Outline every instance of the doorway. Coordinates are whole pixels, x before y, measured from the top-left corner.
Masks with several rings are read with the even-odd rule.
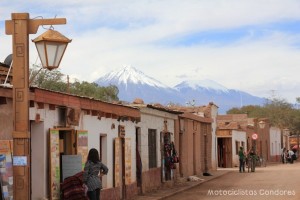
[[[232,139],[231,137],[229,138],[219,138],[217,139],[217,143],[218,161],[218,167],[225,168],[231,168],[232,166]]]
[[[60,181],[61,183],[64,181],[63,178],[64,177],[63,172],[63,156],[70,155],[76,155],[77,151],[76,144],[76,135],[74,130],[59,130],[59,148],[60,158],[59,156],[60,164]]]
[[[99,152],[100,160],[103,164],[107,165],[108,162],[106,161],[108,160],[107,157],[107,134],[102,134],[101,132],[99,140]],[[100,178],[102,182],[102,186],[103,188],[107,188],[107,176],[103,176]]]
[[[64,178],[74,175],[82,170],[88,154],[88,132],[83,130],[77,130],[66,128],[61,128],[57,129],[50,129],[49,132],[48,148],[49,176],[49,187],[50,199],[60,199],[60,185],[64,180]]]
[[[141,131],[140,127],[136,127],[136,148],[136,176],[138,191],[140,193],[142,193],[142,188],[141,190],[142,184],[142,168],[141,151]]]

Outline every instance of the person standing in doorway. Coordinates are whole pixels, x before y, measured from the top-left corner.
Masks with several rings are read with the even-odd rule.
[[[243,148],[241,145],[239,152],[238,151],[239,159],[239,172],[242,173],[240,172],[245,172],[245,162],[246,156]]]
[[[87,195],[89,199],[90,200],[99,200],[100,198],[100,192],[102,188],[102,183],[100,178],[102,175],[106,175],[108,173],[108,169],[100,160],[98,150],[94,148],[93,148],[89,151],[87,160],[85,164],[83,176],[83,182],[87,187]]]

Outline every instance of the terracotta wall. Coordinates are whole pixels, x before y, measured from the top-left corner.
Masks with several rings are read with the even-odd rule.
[[[114,188],[110,188],[101,190],[100,197],[101,195],[100,199],[118,200],[120,199],[120,187],[116,187]]]
[[[0,140],[10,140],[12,139],[13,123],[13,116],[12,103],[11,99],[7,98],[6,99],[6,103],[4,104],[0,104]]]
[[[183,133],[179,133],[179,142],[180,164],[179,163],[180,169],[176,171],[183,177],[194,175],[198,175],[202,174],[205,170],[205,155],[206,157],[207,167],[210,171],[212,168],[212,144],[211,123],[204,123],[188,119],[184,119],[184,128]],[[203,130],[206,130],[206,143],[205,139]],[[201,126],[206,126],[206,129],[205,129]],[[206,146],[206,151],[205,149]]]
[[[132,182],[134,183],[125,186],[126,190],[126,195],[125,199],[131,199],[138,194],[137,182],[136,184],[136,182]]]
[[[205,123],[201,123],[201,127],[202,126],[200,135],[201,141],[200,139],[201,153],[201,172],[205,172],[205,167],[207,167],[208,171],[212,169],[212,137],[211,128],[210,124]],[[206,140],[205,138],[205,134],[204,130],[206,130]],[[206,126],[206,129],[203,127]],[[206,151],[205,149],[206,147]],[[206,165],[205,163],[206,161]]]
[[[197,122],[194,121],[195,124],[196,122],[195,126],[193,124],[193,139],[194,153],[194,157],[193,159],[194,163],[194,168],[193,166],[194,173],[192,174],[201,174],[201,141],[202,140],[201,135],[200,129],[201,127],[199,122]]]
[[[148,170],[150,171],[146,171],[142,173],[142,192],[144,193],[158,189],[161,187],[161,169],[160,167],[158,168],[153,168]]]

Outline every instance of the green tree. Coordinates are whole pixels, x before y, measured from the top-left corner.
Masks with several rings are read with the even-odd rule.
[[[274,125],[278,126],[280,128],[284,128],[291,127],[293,126],[292,121],[293,123],[293,106],[285,100],[284,99],[274,98],[274,99],[267,101],[267,102],[264,107],[265,107],[266,111],[266,116],[270,121],[271,124]]]
[[[38,69],[38,66],[33,66],[30,70],[30,85],[49,90],[60,92],[70,92],[70,94],[89,97],[105,101],[115,101],[119,100],[118,97],[119,90],[116,86],[112,85],[105,87],[100,86],[95,83],[91,83],[84,81],[80,82],[79,80],[76,80],[72,83],[68,84],[65,80],[65,75],[63,74],[57,69],[51,71],[40,69]]]
[[[247,114],[249,118],[250,117],[264,117],[265,115],[265,111],[264,107],[259,106],[255,105],[246,105],[248,106],[244,106],[240,108],[233,108],[227,111],[227,114]]]
[[[30,85],[42,88],[60,92],[66,92],[67,90],[67,82],[66,84],[63,80],[64,74],[63,74],[58,70],[53,70],[51,71],[47,70],[39,69],[36,67],[34,68],[30,68]]]
[[[272,98],[274,99],[270,99],[262,106],[246,106],[239,108],[235,108],[231,109],[226,113],[229,114],[241,114],[243,113],[248,114],[248,117],[259,118],[268,118],[270,122],[271,125],[276,126],[282,129],[284,128],[288,128],[293,132],[297,131],[295,130],[300,130],[300,111],[299,109],[295,109],[292,104],[288,103],[286,100],[278,98]]]

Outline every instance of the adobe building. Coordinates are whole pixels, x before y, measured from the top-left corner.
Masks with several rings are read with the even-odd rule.
[[[109,170],[108,175],[102,178],[104,188],[101,193],[101,198],[106,199],[129,199],[137,194],[136,165],[136,154],[135,150],[136,142],[136,125],[140,120],[140,113],[138,109],[127,106],[100,101],[89,98],[51,91],[32,87],[30,91],[30,108],[29,112],[31,135],[31,179],[32,199],[60,199],[60,185],[66,177],[81,171],[86,161],[89,149],[94,148],[99,150],[102,162],[108,166]],[[13,125],[12,96],[12,89],[0,86],[0,140],[1,146],[0,150],[4,157],[4,161],[1,161],[0,167],[5,169],[0,171],[5,173],[0,173],[3,181],[2,184],[8,191],[7,195],[12,195],[13,186],[12,177],[12,158],[13,154],[11,146]]]
[[[211,114],[211,110],[203,107],[191,106],[193,107],[182,107],[176,106],[170,108],[176,110],[184,112],[178,116],[178,122],[177,129],[180,130],[175,132],[175,145],[178,149],[180,161],[179,162],[179,166],[176,170],[178,177],[186,177],[194,175],[200,175],[203,173],[209,173],[213,169],[212,162],[213,147],[212,146],[213,141],[212,132],[212,124],[214,121]]]
[[[282,144],[280,140],[274,132],[274,134],[270,134],[271,127],[270,126],[269,120],[266,118],[248,118],[247,135],[247,141],[248,149],[253,148],[255,147],[256,151],[259,156],[264,158],[266,162],[270,161],[271,156],[270,152],[273,151],[272,148],[270,141],[272,136],[272,139],[273,143],[279,146]],[[263,122],[261,121],[265,122],[264,127],[260,127],[259,122]],[[253,139],[254,134],[256,134],[256,139]]]
[[[176,178],[175,168],[176,168],[178,164],[172,160],[174,157],[173,153],[177,151],[178,147],[175,143],[176,124],[178,123],[178,114],[181,114],[182,112],[175,111],[158,104],[144,104],[142,100],[139,102],[135,101],[131,106],[138,108],[141,113],[141,121],[137,123],[136,127],[137,131],[136,141],[137,151],[140,155],[141,159],[141,168],[140,181],[138,184],[142,193],[148,192],[162,187],[166,185],[173,185]],[[139,164],[137,163],[137,169]]]
[[[237,167],[239,164],[238,155],[239,147],[243,147],[246,152],[249,149],[247,141],[247,129],[248,119],[246,114],[230,114],[226,115],[217,115],[217,131],[216,135],[217,139],[217,149],[218,167],[225,168]]]

